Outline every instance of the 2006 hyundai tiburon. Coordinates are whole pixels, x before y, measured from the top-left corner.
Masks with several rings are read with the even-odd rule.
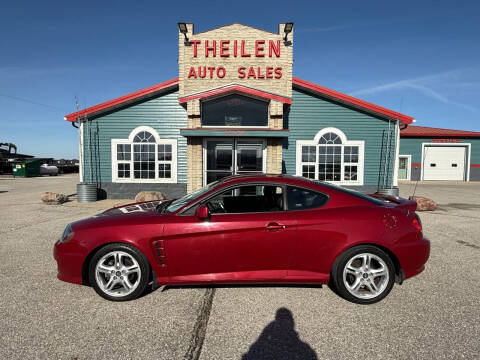
[[[111,209],[97,216],[69,224],[54,248],[54,256],[58,264],[58,278],[68,282],[91,285],[99,295],[109,300],[120,301],[135,299],[151,284],[168,285],[202,284],[279,283],[329,284],[340,296],[355,303],[368,304],[379,301],[388,295],[394,285],[423,271],[430,252],[430,242],[423,236],[421,222],[416,212],[416,203],[402,198],[368,196],[329,184],[298,177],[279,175],[229,176],[178,199],[159,202],[138,203]]]

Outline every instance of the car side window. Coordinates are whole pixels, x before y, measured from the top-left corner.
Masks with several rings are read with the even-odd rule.
[[[326,204],[328,200],[328,196],[324,194],[315,191],[302,188],[287,186],[287,207],[289,211],[296,210],[301,210],[312,209],[321,207]]]
[[[284,210],[284,194],[282,186],[268,185],[253,185],[251,186],[243,186],[227,190],[209,200],[207,203],[211,214],[234,213],[271,212]]]

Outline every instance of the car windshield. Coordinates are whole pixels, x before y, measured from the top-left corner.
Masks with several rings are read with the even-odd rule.
[[[199,197],[213,188],[218,185],[219,181],[215,181],[203,187],[172,202],[164,211],[164,213],[169,214],[174,212],[182,207],[191,201]]]
[[[314,181],[314,182],[322,185],[323,186],[329,187],[335,190],[341,191],[347,193],[351,195],[381,206],[385,205],[385,202],[371,196],[367,195],[355,190],[343,187],[330,183],[319,181]]]

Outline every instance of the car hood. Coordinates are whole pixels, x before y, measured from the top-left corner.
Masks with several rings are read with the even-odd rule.
[[[112,216],[132,213],[147,212],[145,213],[155,212],[157,206],[166,200],[155,200],[153,201],[148,201],[135,203],[131,203],[111,208],[106,210],[102,213],[95,215],[95,217],[108,216]]]

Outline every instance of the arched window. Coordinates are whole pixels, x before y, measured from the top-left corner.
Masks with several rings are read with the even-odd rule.
[[[363,185],[363,163],[364,141],[351,141],[347,139],[343,132],[335,128],[325,128],[317,133],[313,141],[307,141],[301,140],[297,141],[297,175],[316,180],[332,182],[342,184]]]
[[[320,141],[319,139],[319,144],[342,144],[342,140],[341,140],[340,136],[333,132],[328,132],[321,136]]]
[[[176,182],[176,139],[161,139],[153,128],[142,126],[133,130],[128,139],[112,139],[112,181],[117,182]]]
[[[147,131],[139,131],[135,136],[133,141],[137,143],[153,143],[155,142],[155,138],[154,135]]]

